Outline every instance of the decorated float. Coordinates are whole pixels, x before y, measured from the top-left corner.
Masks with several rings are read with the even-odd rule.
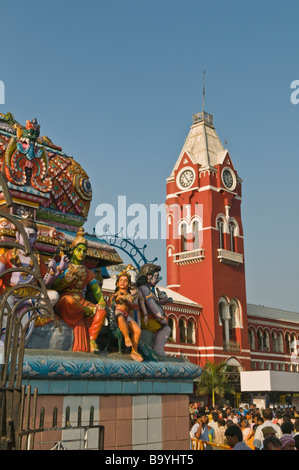
[[[115,291],[109,295],[102,292],[102,269],[120,265],[123,261],[113,246],[91,234],[84,233],[83,226],[87,219],[92,197],[92,190],[88,175],[74,158],[66,154],[46,136],[41,137],[39,124],[35,118],[22,126],[11,113],[0,114],[0,157],[2,188],[0,195],[0,256],[0,270],[19,267],[27,272],[19,273],[19,280],[13,282],[1,277],[2,298],[7,299],[7,289],[11,289],[11,308],[17,316],[23,307],[27,311],[21,384],[38,390],[35,406],[41,408],[41,402],[50,403],[54,395],[58,405],[58,414],[62,420],[65,405],[92,407],[97,412],[96,421],[105,427],[105,444],[101,436],[101,446],[107,449],[171,449],[188,449],[188,394],[192,393],[193,383],[200,375],[201,369],[186,360],[168,357],[163,350],[171,332],[162,306],[173,300],[154,291],[159,279],[159,266],[147,262],[132,279],[129,266],[116,277]],[[54,314],[49,315],[30,298],[29,291],[17,287],[31,278],[28,271],[36,265],[18,248],[8,249],[16,241],[22,245],[26,234],[36,257],[45,286],[39,295],[48,297]],[[67,442],[66,433],[71,430],[60,427],[60,442]],[[173,425],[171,434],[164,418],[172,418]],[[7,333],[2,323],[3,344]],[[80,444],[69,444],[67,448],[77,448]],[[38,430],[34,429],[31,436],[37,436]],[[90,426],[98,433],[100,427]],[[24,226],[25,233],[19,226],[20,221]],[[34,313],[30,319],[30,305]]]

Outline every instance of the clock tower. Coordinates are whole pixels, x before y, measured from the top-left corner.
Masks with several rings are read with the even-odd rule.
[[[190,359],[202,365],[208,360],[217,362],[225,360],[241,369],[250,369],[250,354],[248,340],[244,259],[244,241],[241,215],[242,183],[228,151],[223,146],[214,127],[212,115],[203,111],[193,116],[193,123],[177,161],[167,181],[166,211],[167,215],[167,287],[177,292],[202,306],[202,312],[199,317],[194,319],[196,339]],[[190,346],[184,346],[187,357]],[[176,337],[183,338],[183,334]]]

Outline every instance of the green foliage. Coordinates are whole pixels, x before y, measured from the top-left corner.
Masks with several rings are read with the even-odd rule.
[[[230,369],[225,362],[221,362],[216,364],[209,361],[207,361],[200,377],[197,388],[197,395],[212,395],[212,406],[215,406],[215,396],[223,397],[227,393],[235,394],[235,391],[232,386],[228,380],[228,373]]]

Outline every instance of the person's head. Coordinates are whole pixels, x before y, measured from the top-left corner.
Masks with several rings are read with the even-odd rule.
[[[217,412],[213,412],[212,415],[212,420],[215,422],[217,422],[219,418],[218,413]]]
[[[219,418],[218,421],[218,427],[222,427],[221,426],[225,427],[226,423],[226,422],[223,418]]]
[[[241,417],[240,420],[240,426],[244,428],[248,426],[247,418],[245,417]]]
[[[262,413],[264,420],[269,420],[271,421],[273,417],[273,414],[271,409],[269,408],[265,408],[262,412]]]
[[[290,435],[288,434],[284,434],[280,439],[280,441],[282,445],[282,450],[295,450],[295,442],[294,438]]]
[[[227,412],[225,411],[224,410],[221,414],[221,416],[223,419],[227,419]]]
[[[299,419],[297,419],[294,424],[294,430],[297,432],[299,432]]]
[[[259,424],[259,425],[264,423],[264,419],[260,416],[258,416],[257,419],[257,424]]]
[[[282,450],[282,445],[279,439],[274,435],[270,435],[264,439],[263,444],[263,450]]]
[[[197,415],[197,422],[200,423],[204,424],[205,426],[208,423],[209,419],[205,412],[205,411],[200,410]]]
[[[289,422],[291,419],[291,417],[289,413],[284,413],[286,414],[283,414],[282,418],[283,422]]]
[[[130,274],[126,271],[121,271],[123,272],[119,273],[116,279],[116,283],[115,292],[120,291],[130,291],[131,282],[131,278]]]
[[[154,263],[145,263],[145,264],[141,266],[138,276],[136,280],[136,284],[138,287],[144,284],[148,283],[151,287],[155,287],[162,278],[160,276],[161,266],[153,264]]]
[[[233,424],[234,424],[232,420],[231,419],[227,419],[226,422],[225,421],[227,427]]]
[[[70,246],[71,260],[74,263],[81,264],[85,258],[87,253],[87,242],[85,238],[84,237],[84,229],[80,228],[77,233],[76,237],[75,238]]]
[[[266,438],[270,436],[275,436],[276,432],[274,428],[271,426],[267,426],[262,429],[262,433],[265,439]]]
[[[281,425],[281,430],[283,434],[291,434],[293,432],[294,428],[294,426],[292,422],[290,421],[284,421]]]
[[[232,425],[228,426],[225,432],[225,436],[227,441],[227,443],[232,449],[238,442],[242,442],[243,438],[243,434],[241,429],[238,425],[234,424],[230,424]]]
[[[22,224],[25,231],[31,248],[33,248],[34,245],[37,239],[37,235],[38,229],[36,224],[34,220],[30,217],[22,219]],[[19,230],[17,228],[16,235],[16,240],[19,244],[24,245],[24,242],[23,237]]]

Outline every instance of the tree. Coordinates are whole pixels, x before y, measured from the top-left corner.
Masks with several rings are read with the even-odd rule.
[[[207,361],[200,377],[197,387],[197,395],[212,395],[212,406],[215,407],[215,396],[223,397],[227,393],[235,394],[235,391],[229,381],[227,372],[229,372],[230,368],[225,362],[221,362],[216,364],[209,361]]]

